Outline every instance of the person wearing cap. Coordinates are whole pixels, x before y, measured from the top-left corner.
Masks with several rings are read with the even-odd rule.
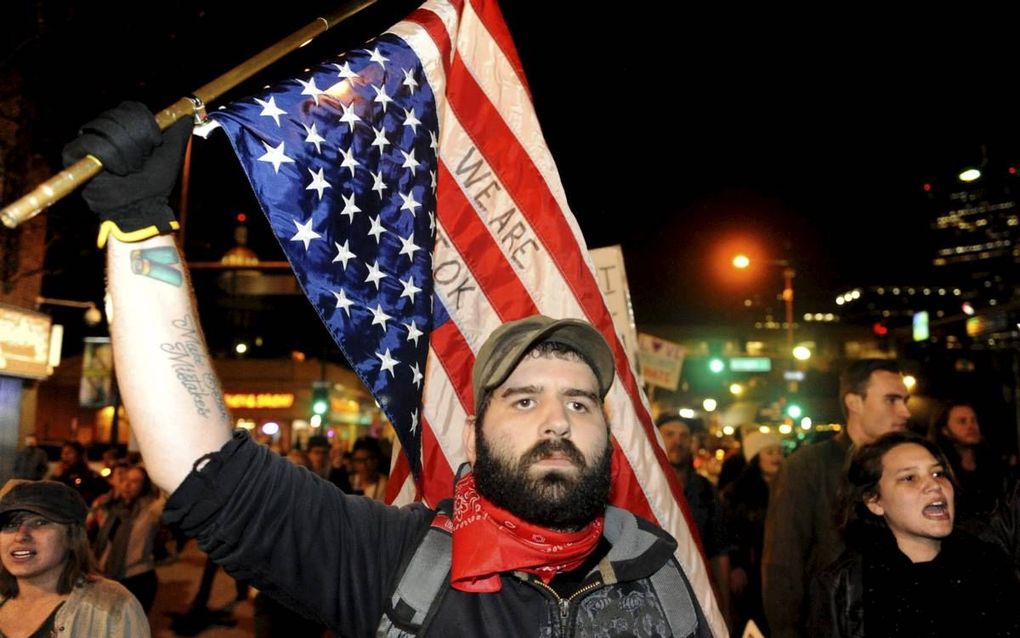
[[[150,635],[148,621],[139,603],[123,586],[98,575],[85,530],[87,507],[76,491],[58,482],[11,480],[2,488],[0,499],[0,636],[52,636],[114,638],[145,637]]]
[[[718,492],[709,480],[697,472],[694,466],[694,455],[696,448],[696,435],[704,432],[704,424],[699,420],[680,417],[675,411],[660,414],[656,421],[668,459],[683,490],[688,509],[697,529],[704,553],[711,567],[717,599],[724,616],[729,614],[729,552],[731,548],[723,521],[723,511]]]
[[[763,542],[765,517],[768,507],[770,485],[784,460],[780,437],[772,431],[764,432],[754,429],[743,434],[742,451],[746,464],[744,469],[722,493],[724,523],[733,545],[730,555],[730,613],[734,630],[742,632],[750,619],[763,631],[767,629],[761,593],[761,554]]]
[[[458,471],[450,503],[433,510],[420,503],[397,509],[363,496],[349,495],[251,440],[245,431],[233,433],[186,283],[186,269],[166,226],[153,220],[170,212],[167,203],[188,131],[186,123],[160,133],[144,105],[127,103],[86,125],[64,153],[69,161],[92,153],[113,168],[89,183],[83,194],[108,228],[108,278],[115,320],[111,326],[120,391],[152,479],[170,494],[163,517],[198,539],[199,546],[236,578],[247,579],[280,602],[346,636],[429,634],[483,636],[588,635],[592,634],[710,636],[709,626],[674,553],[678,544],[667,532],[625,510],[608,506],[613,448],[603,402],[614,379],[614,357],[604,338],[586,321],[533,316],[501,325],[480,345],[472,370],[474,404],[463,426],[463,451],[468,463]],[[132,266],[145,251],[159,251],[161,261],[184,276],[155,278]]]

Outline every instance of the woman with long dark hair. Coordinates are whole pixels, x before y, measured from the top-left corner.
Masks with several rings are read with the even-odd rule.
[[[125,472],[116,496],[96,509],[99,528],[94,547],[100,568],[105,576],[121,583],[137,598],[147,613],[153,604],[158,587],[154,553],[155,543],[161,524],[161,517],[164,501],[150,480],[147,471],[141,466],[131,466]]]
[[[808,628],[810,635],[841,637],[876,636],[1020,636],[1020,614],[1016,613],[1020,592],[1004,558],[992,547],[954,529],[956,486],[946,458],[935,444],[909,432],[893,432],[857,449],[852,455],[842,493],[844,525],[847,551],[815,578],[811,588],[811,615]]]
[[[0,498],[0,637],[23,637],[61,636],[107,638],[146,637],[150,635],[148,621],[139,603],[124,587],[97,574],[85,529],[86,506],[80,496],[68,486],[52,481],[9,481]]]

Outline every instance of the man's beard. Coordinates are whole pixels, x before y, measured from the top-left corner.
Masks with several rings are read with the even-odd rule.
[[[494,504],[530,523],[560,531],[574,531],[582,528],[603,513],[608,502],[611,479],[612,445],[608,442],[600,455],[590,467],[578,449],[569,439],[550,439],[539,442],[515,463],[500,458],[487,443],[479,422],[477,423],[476,458],[473,471],[478,492]],[[529,476],[529,469],[535,462],[552,453],[564,454],[577,468],[577,474],[569,474],[555,469],[538,478]]]

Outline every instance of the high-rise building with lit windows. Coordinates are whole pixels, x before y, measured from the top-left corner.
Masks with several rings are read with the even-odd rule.
[[[1020,208],[1017,201],[1020,183],[1016,167],[997,165],[984,159],[980,168],[980,174],[967,181],[958,176],[927,186],[931,211],[931,225],[934,254],[932,260],[941,281],[955,281],[982,296],[1012,296],[1015,266],[1020,262]]]

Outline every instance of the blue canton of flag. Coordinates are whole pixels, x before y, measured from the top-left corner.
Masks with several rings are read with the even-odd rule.
[[[302,288],[363,383],[369,388],[396,430],[416,476],[420,473],[420,404],[432,319],[432,253],[435,224],[438,136],[436,102],[417,57],[400,38],[386,34],[369,43],[364,50],[351,51],[300,76],[269,88],[262,95],[230,104],[210,116],[224,128]]]

